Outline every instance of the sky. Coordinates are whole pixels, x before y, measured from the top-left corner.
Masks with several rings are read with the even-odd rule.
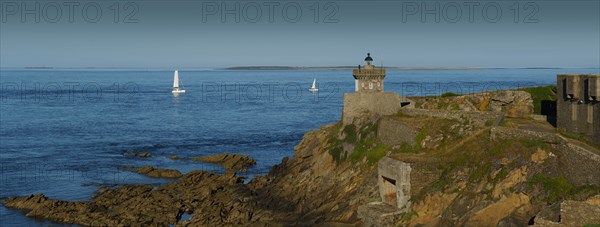
[[[0,67],[113,67],[176,68],[248,66],[352,66],[361,64],[367,52],[371,52],[376,65],[404,67],[600,67],[600,0],[561,1],[434,1],[314,1],[310,0],[290,1],[207,1],[173,0],[124,1],[120,0],[70,1],[28,0],[14,1],[0,0]]]

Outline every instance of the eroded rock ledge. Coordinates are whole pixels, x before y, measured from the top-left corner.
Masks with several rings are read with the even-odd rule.
[[[102,189],[95,194],[91,202],[78,201],[72,202],[50,199],[41,194],[3,200],[6,207],[25,210],[28,217],[33,217],[47,219],[59,222],[96,226],[138,225],[149,226],[167,226],[171,224],[185,225],[190,224],[200,225],[215,224],[231,224],[277,222],[277,219],[283,220],[288,215],[279,215],[294,206],[284,207],[274,207],[267,203],[260,203],[241,179],[233,174],[220,175],[203,171],[194,171],[183,176],[176,182],[167,184],[154,189],[149,185],[128,185],[115,189]],[[177,222],[184,213],[193,213],[192,219],[182,222]]]
[[[137,173],[143,174],[149,177],[160,178],[178,178],[182,176],[181,172],[177,170],[160,168],[155,168],[151,166],[136,167],[132,166],[120,166],[118,169],[132,172]]]
[[[220,154],[208,156],[191,158],[194,160],[201,162],[213,163],[222,165],[226,170],[231,171],[246,171],[246,169],[256,164],[256,160],[254,158],[250,158],[248,155],[234,154],[230,154],[226,153],[224,154]]]

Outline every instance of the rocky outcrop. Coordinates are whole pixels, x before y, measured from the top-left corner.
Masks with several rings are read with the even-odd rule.
[[[530,202],[528,196],[519,192],[518,194],[510,194],[506,197],[502,197],[499,201],[488,206],[474,213],[468,221],[466,226],[496,226],[500,220],[506,217],[514,211],[519,208],[524,206],[528,206]]]
[[[193,160],[201,162],[213,163],[222,165],[226,169],[229,171],[246,171],[246,169],[256,164],[256,159],[251,158],[247,155],[235,154],[219,154],[215,155],[202,157],[197,157],[193,158]]]
[[[161,178],[178,178],[182,176],[180,172],[176,170],[159,168],[155,168],[151,166],[138,167],[130,166],[121,166],[117,169],[138,173],[143,174],[150,177]]]
[[[257,225],[264,225],[268,223],[285,223],[286,218],[291,217],[286,215],[294,206],[288,203],[286,207],[280,207],[260,202],[243,183],[241,179],[233,174],[220,175],[202,171],[194,171],[183,176],[176,182],[160,186],[155,189],[149,185],[128,185],[115,189],[99,190],[90,202],[79,201],[71,202],[50,199],[41,194],[25,197],[4,199],[4,206],[24,210],[28,217],[42,218],[65,223],[73,223],[92,226],[166,226],[173,224],[178,226],[221,225],[240,225],[246,223],[253,223]],[[184,221],[179,221],[184,213],[192,214],[191,219]]]
[[[150,177],[161,178],[178,178],[182,176],[182,175],[178,170],[166,169],[158,168],[154,168],[151,166],[145,166],[132,171],[134,172],[146,175]]]
[[[416,107],[423,109],[437,109],[452,110],[475,111],[483,111],[502,112],[508,117],[527,117],[533,113],[533,100],[530,94],[524,91],[506,90],[500,91],[488,92],[446,97],[411,97],[412,100],[416,101]]]
[[[152,154],[151,154],[147,152],[142,152],[144,153],[126,153],[125,155],[129,157],[141,157],[143,158],[152,157]]]
[[[374,202],[358,207],[357,212],[358,216],[362,221],[363,226],[368,227],[393,226],[401,217],[402,212],[395,207],[381,202]]]
[[[585,174],[574,185],[593,181],[595,160],[580,144],[570,145],[562,138],[556,143],[537,135],[521,136],[522,132],[504,138],[501,127],[488,127],[501,123],[504,114],[499,112],[455,111],[412,109],[403,109],[391,116],[381,116],[376,113],[354,115],[350,122],[333,124],[305,134],[302,140],[295,148],[295,154],[272,168],[268,175],[255,177],[247,184],[233,171],[247,168],[255,163],[254,159],[241,155],[226,154],[193,158],[197,161],[221,164],[230,172],[221,175],[203,171],[194,171],[181,176],[172,182],[164,185],[126,185],[116,188],[99,189],[91,201],[70,202],[50,199],[41,194],[4,200],[5,206],[25,210],[28,216],[75,224],[99,226],[147,226],[266,226],[333,226],[337,225],[404,226],[523,226],[550,204],[560,203],[561,224],[578,225],[597,220],[589,217],[599,212],[596,208],[600,201],[585,200],[589,195],[580,196],[582,201],[567,200],[575,186],[563,177],[565,173]],[[505,103],[504,109],[513,104],[501,95],[488,102]],[[152,167],[132,168],[136,172],[149,174],[158,170]],[[407,149],[395,149],[397,140],[412,146]],[[565,147],[572,149],[575,154],[564,160],[559,160],[569,154]],[[386,205],[386,198],[395,199],[396,206]],[[387,185],[389,190],[377,188],[378,184]],[[192,216],[187,220],[181,220],[185,213]],[[550,217],[548,223],[559,221]],[[522,121],[527,125],[527,119],[512,119]],[[158,171],[155,176],[166,176]],[[352,151],[342,156],[344,150]],[[385,169],[378,175],[379,167]],[[581,158],[590,162],[578,162]]]

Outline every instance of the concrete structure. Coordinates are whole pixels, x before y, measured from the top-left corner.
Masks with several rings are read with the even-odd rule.
[[[382,202],[401,209],[410,208],[411,186],[410,180],[411,172],[411,166],[407,163],[387,157],[383,157],[378,164],[378,184]]]
[[[376,68],[372,63],[373,59],[371,57],[369,52],[365,60],[366,64],[361,68],[360,64],[357,69],[353,69],[353,75],[355,79],[355,92],[365,92],[369,93],[374,92],[384,92],[384,83],[383,81],[385,77],[386,73],[385,68]]]
[[[562,74],[557,76],[557,127],[565,129],[570,132],[581,134],[585,136],[590,140],[600,144],[600,74]]]

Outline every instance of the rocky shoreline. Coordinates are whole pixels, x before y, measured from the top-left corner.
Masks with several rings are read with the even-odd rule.
[[[152,177],[173,178],[173,182],[162,185],[127,185],[99,189],[93,196],[91,201],[64,201],[48,198],[42,194],[6,199],[2,202],[6,207],[24,210],[28,216],[61,222],[93,226],[128,226],[132,225],[155,226],[237,226],[241,225],[260,226],[417,226],[524,226],[530,224],[538,226],[575,226],[600,223],[600,188],[594,170],[587,167],[597,164],[598,150],[573,139],[564,138],[549,124],[527,117],[532,112],[531,97],[520,93],[485,93],[482,98],[460,97],[420,100],[417,106],[422,108],[384,116],[367,113],[348,122],[341,121],[307,133],[296,147],[294,157],[285,158],[266,175],[254,177],[248,184],[238,174],[257,162],[246,155],[225,154],[203,157],[168,157],[176,160],[185,159],[222,165],[227,171],[224,175],[198,170],[183,174],[178,171],[151,167],[125,167],[123,169]],[[408,203],[406,207],[396,207],[383,203],[380,195],[378,166],[382,160],[400,162],[410,168]],[[590,157],[574,156],[571,147]],[[473,106],[488,112],[477,110],[462,110]],[[142,154],[131,157],[147,157],[152,154]],[[480,119],[466,116],[481,115]],[[436,108],[444,110],[427,111]]]

